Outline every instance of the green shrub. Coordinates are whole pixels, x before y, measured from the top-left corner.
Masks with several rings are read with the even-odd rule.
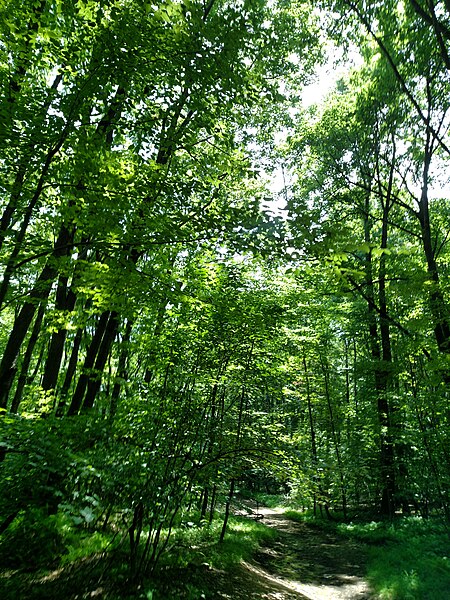
[[[64,538],[59,528],[57,515],[46,517],[43,512],[38,510],[33,510],[18,516],[11,526],[4,532],[0,539],[0,564],[5,567],[16,569],[33,569],[58,564],[61,557],[67,550]]]

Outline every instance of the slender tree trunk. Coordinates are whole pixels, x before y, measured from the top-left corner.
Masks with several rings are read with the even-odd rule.
[[[86,392],[83,404],[83,410],[90,410],[94,405],[95,399],[100,389],[103,373],[110,350],[117,334],[117,331],[119,327],[119,315],[115,312],[111,312],[103,336],[95,361],[94,368],[94,373],[89,376]]]
[[[111,312],[97,354],[94,366],[94,374],[91,374],[88,378],[87,388],[86,393],[82,407],[83,410],[88,410],[92,408],[101,386],[102,377],[105,366],[107,362],[108,356],[117,333],[119,324],[119,315],[115,312]]]
[[[232,478],[230,484],[229,492],[227,498],[225,509],[224,519],[219,540],[219,543],[223,543],[226,532],[228,522],[229,518],[231,503],[234,496],[235,480],[236,479]]]
[[[51,339],[43,374],[42,385],[43,390],[48,391],[56,389],[57,382],[63,356],[65,343],[67,332],[67,328],[61,328],[53,333]],[[67,289],[68,277],[60,275],[56,295],[55,309],[61,311],[69,312],[73,310],[76,302],[76,297],[73,291]]]
[[[28,205],[20,228],[15,240],[15,244],[6,264],[2,282],[0,286],[0,309],[3,305],[9,288],[10,281],[16,267],[16,262],[23,245],[24,239],[34,210],[39,200],[52,162],[54,157],[62,147],[70,129],[67,125],[59,140],[48,153],[34,194]],[[73,230],[72,237],[67,235],[69,231],[64,224],[62,225],[60,231],[52,256],[61,256],[68,253],[68,246],[73,240]]]
[[[206,486],[203,490],[202,495],[201,512],[200,516],[200,520],[202,520],[205,518],[208,506],[209,494],[209,490]]]
[[[71,403],[69,407],[68,414],[70,416],[77,414],[81,408],[89,380],[89,371],[94,368],[96,357],[110,317],[112,312],[108,311],[104,311],[100,317],[90,344],[87,350],[82,371],[78,379],[77,385],[73,394]]]
[[[211,498],[210,502],[209,519],[209,523],[211,524],[214,518],[214,513],[216,502],[217,487],[214,483],[212,490]]]
[[[64,348],[67,335],[67,327],[62,327],[56,331],[52,335],[43,374],[42,387],[44,391],[56,390],[58,378],[64,353]],[[75,285],[78,278],[80,262],[78,262],[73,269],[71,288],[68,287],[68,278],[65,274],[59,276],[55,300],[55,309],[64,313],[69,313],[74,310],[76,302],[76,294],[74,290]],[[84,237],[78,260],[86,259],[88,253],[87,246],[83,244],[88,241]]]
[[[26,154],[20,158],[17,166],[17,170],[14,182],[12,186],[10,199],[3,212],[0,222],[0,252],[1,250],[14,215],[17,209],[22,194],[26,173],[29,166],[30,159],[35,151],[36,147],[36,143],[32,142],[26,146]],[[51,104],[51,102],[58,87],[62,80],[62,74],[57,74],[49,90],[47,98],[43,106],[42,115],[34,128],[34,133],[40,133],[39,130],[44,122]],[[15,243],[15,248],[20,249],[25,232],[28,226],[31,213],[39,197],[43,187],[38,185],[37,189],[38,193],[34,195],[32,200],[25,213],[25,226],[22,225],[18,238]],[[64,128],[59,142],[50,149],[44,164],[42,172],[45,176],[52,160],[65,140],[69,131],[68,128]],[[33,131],[30,136],[33,137]]]
[[[64,381],[59,396],[59,402],[56,411],[56,416],[60,417],[64,415],[68,394],[76,369],[78,361],[78,357],[84,330],[80,327],[76,333],[75,337],[72,344],[72,349],[67,367],[66,369]]]
[[[380,433],[380,469],[382,489],[380,508],[381,513],[392,517],[394,510],[395,477],[394,466],[393,447],[391,435],[390,413],[388,399],[388,384],[391,367],[389,328],[385,298],[385,258],[384,253],[381,254],[379,275],[380,285],[380,333],[382,340],[380,345],[375,308],[375,298],[373,278],[372,254],[370,250],[366,255],[366,262],[365,266],[368,308],[369,333],[371,353],[375,368],[374,369],[375,388],[377,399],[377,410]],[[369,216],[370,212],[369,207],[370,195],[367,195],[366,200],[364,223],[365,241],[370,246],[371,240]],[[387,218],[383,218],[383,224],[382,241],[381,246],[386,248],[387,240]]]
[[[0,408],[6,409],[9,395],[16,371],[16,362],[22,345],[37,309],[38,305],[46,300],[49,295],[54,281],[57,275],[57,267],[55,264],[56,260],[67,254],[68,241],[72,239],[72,235],[67,228],[63,226],[57,239],[51,259],[46,264],[29,295],[30,299],[22,307],[14,322],[13,327],[5,348],[2,360],[0,364]]]
[[[320,484],[318,472],[318,460],[316,440],[316,435],[313,415],[311,393],[309,375],[305,354],[303,354],[303,364],[306,386],[306,395],[308,410],[308,416],[310,433],[311,449],[311,457],[313,469],[313,483],[314,487],[313,492],[313,505],[314,515],[317,516],[317,492],[320,492]]]
[[[339,443],[331,400],[331,396],[329,386],[329,369],[321,352],[319,355],[324,379],[325,392],[330,420],[330,424],[333,443],[335,450],[336,458],[339,472],[339,476],[341,491],[341,496],[344,519],[347,520],[347,506],[346,487],[343,467],[339,445]]]
[[[0,364],[0,408],[6,408],[10,391],[17,369],[16,364],[20,349],[30,326],[39,303],[47,300],[54,282],[58,274],[57,259],[67,255],[72,251],[75,233],[75,226],[63,222],[51,256],[36,281],[35,285],[29,294],[30,300],[23,305],[15,321]],[[94,139],[100,140],[105,138],[110,146],[112,142],[111,134],[113,126],[121,111],[125,97],[125,89],[119,86],[109,108],[99,123],[94,134]],[[42,190],[44,183],[52,158],[60,149],[66,137],[61,136],[58,142],[49,153],[31,204],[35,204]],[[6,270],[0,292],[0,304],[4,300],[15,263],[15,256],[11,255]],[[26,217],[22,224],[22,229],[26,221]],[[77,186],[83,186],[80,181]]]
[[[29,373],[33,352],[40,333],[43,318],[45,310],[45,307],[41,304],[39,307],[28,343],[21,367],[21,370],[19,375],[15,392],[12,402],[10,412],[13,413],[17,413],[20,403],[25,385],[33,380]]]
[[[428,459],[428,463],[430,467],[438,494],[439,500],[447,521],[450,523],[450,507],[448,499],[448,494],[444,490],[442,479],[439,469],[439,461],[435,459],[435,454],[430,443],[429,436],[430,432],[425,425],[423,412],[421,410],[418,405],[417,391],[417,387],[414,383],[414,378],[412,373],[413,386],[412,387],[412,393],[414,400],[414,405],[415,413],[422,439]]]
[[[241,393],[239,403],[238,421],[236,435],[235,450],[238,451],[241,446],[241,439],[244,411],[244,405],[246,394],[246,377],[249,370],[255,344],[254,340],[252,340],[247,359],[244,380],[242,384]],[[230,510],[231,503],[234,495],[235,483],[235,479],[233,476],[230,483],[229,492],[225,508],[225,512],[223,524],[219,540],[220,543],[223,542],[225,536]]]
[[[420,199],[418,216],[421,228],[422,240],[424,252],[427,264],[427,270],[432,284],[429,297],[431,313],[434,321],[434,329],[435,337],[439,351],[446,354],[450,354],[450,332],[449,309],[444,297],[441,287],[438,267],[432,241],[432,237],[429,210],[428,190],[429,174],[433,150],[430,130],[428,127],[426,136],[425,153],[422,181],[422,190]],[[444,373],[444,378],[446,383],[450,384],[450,369]]]
[[[118,363],[116,377],[116,381],[115,381],[111,396],[110,409],[110,417],[114,419],[117,409],[118,401],[123,384],[122,382],[127,380],[128,376],[127,365],[130,351],[129,346],[133,324],[133,322],[130,318],[127,323],[121,346]]]
[[[379,270],[379,295],[381,354],[381,362],[376,374],[378,381],[378,410],[380,426],[381,446],[382,457],[381,462],[384,482],[381,505],[381,513],[390,516],[394,516],[396,487],[395,464],[392,415],[392,408],[389,404],[388,394],[391,387],[392,373],[392,355],[390,331],[387,306],[386,285],[386,256],[383,252],[380,257]],[[388,222],[391,205],[391,195],[394,161],[392,159],[390,180],[388,186],[387,196],[384,200],[382,228],[381,250],[388,249]]]

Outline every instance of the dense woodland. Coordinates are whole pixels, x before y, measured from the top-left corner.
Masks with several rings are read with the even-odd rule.
[[[136,580],[148,574],[169,549],[172,529],[187,520],[192,527],[221,519],[223,540],[233,498],[243,492],[283,493],[300,505],[337,520],[366,512],[390,519],[401,513],[450,518],[450,139],[450,3],[446,0],[334,0],[154,0],[3,0],[0,12],[0,199],[0,421],[0,530],[10,549],[22,531],[40,531],[51,518],[93,534],[115,527],[117,544],[126,549],[130,578]],[[348,67],[328,94],[313,104],[301,102],[304,88],[314,82],[317,67],[338,58]]]

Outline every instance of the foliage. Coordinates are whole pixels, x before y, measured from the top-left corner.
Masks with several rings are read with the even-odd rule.
[[[227,537],[223,544],[218,544],[221,525],[220,520],[216,520],[210,525],[206,525],[202,527],[188,526],[181,527],[175,531],[171,539],[174,548],[169,558],[162,562],[161,567],[168,561],[181,566],[205,562],[215,569],[228,569],[244,560],[248,560],[260,544],[276,537],[276,531],[264,524],[250,518],[240,517],[231,517],[229,523]]]
[[[448,528],[440,521],[426,521],[418,517],[408,517],[389,525],[385,523],[372,523],[365,525],[348,525],[337,528],[342,534],[376,545],[369,550],[368,579],[381,598],[399,600],[426,598],[431,600],[444,596],[450,581],[450,570],[447,557],[448,543]]]
[[[397,514],[450,519],[449,394],[450,323],[448,218],[449,12],[445,3],[325,0],[319,5],[301,1],[166,0],[156,4],[134,0],[21,2],[9,0],[0,8],[0,212],[0,528],[5,566],[76,563],[89,554],[106,552],[111,540],[121,575],[137,586],[162,564],[187,564],[192,546],[200,546],[215,568],[227,568],[249,553],[265,530],[233,519],[231,508],[235,496],[295,506],[345,521],[358,514],[395,521]],[[301,103],[302,86],[309,82],[330,41],[346,52],[359,52],[360,64],[343,75],[323,101],[306,109]],[[353,534],[402,548],[401,527],[379,524],[353,529]],[[385,585],[400,594],[428,593],[424,575],[404,557],[405,582]],[[277,198],[269,179],[280,168],[285,184]],[[282,199],[286,207],[281,216],[269,208]]]
[[[61,525],[57,516],[46,517],[44,513],[35,509],[21,514],[7,531],[2,535],[0,545],[0,562],[5,568],[14,569],[35,569],[58,565],[61,558],[67,551],[67,547],[61,531]]]

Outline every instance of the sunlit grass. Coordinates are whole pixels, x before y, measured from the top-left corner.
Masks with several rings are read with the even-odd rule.
[[[249,559],[258,546],[266,541],[276,537],[276,531],[257,521],[243,517],[230,517],[224,541],[219,544],[219,539],[222,526],[222,520],[218,519],[209,524],[202,527],[178,528],[173,532],[171,539],[171,551],[167,553],[162,560],[164,564],[175,564],[182,566],[194,563],[208,563],[212,568],[225,569],[230,568],[242,561]]]
[[[269,494],[261,492],[253,492],[251,495],[251,499],[258,502],[261,506],[265,506],[273,509],[276,508],[282,508],[288,506],[290,501],[288,496],[281,494]]]
[[[68,535],[67,539],[66,552],[61,558],[61,564],[63,565],[71,563],[83,558],[106,551],[110,548],[112,536],[111,535],[96,531],[97,532],[90,532],[85,535],[76,534]]]
[[[445,598],[450,598],[450,547],[449,532],[442,523],[430,522],[415,518],[411,519],[406,518],[390,528],[391,539],[384,543],[382,547],[370,547],[369,552],[368,579],[375,591],[379,593],[381,600],[441,600]]]
[[[216,572],[232,573],[242,561],[249,560],[260,545],[277,536],[277,532],[265,525],[250,518],[230,516],[224,541],[220,544],[219,540],[223,522],[220,516],[210,524],[205,522],[200,526],[194,524],[195,515],[192,520],[178,526],[173,530],[168,551],[164,553],[159,564],[159,568],[153,575],[152,580],[147,582],[146,592],[151,600],[195,600],[212,597],[205,582],[203,573],[211,571],[213,580]],[[167,573],[175,573],[174,579],[167,580]]]
[[[211,559],[213,565],[222,568],[229,568],[243,560],[247,560],[258,547],[261,544],[275,538],[278,532],[259,522],[247,519],[234,518],[229,525],[228,534],[222,544],[216,545],[212,548]]]

